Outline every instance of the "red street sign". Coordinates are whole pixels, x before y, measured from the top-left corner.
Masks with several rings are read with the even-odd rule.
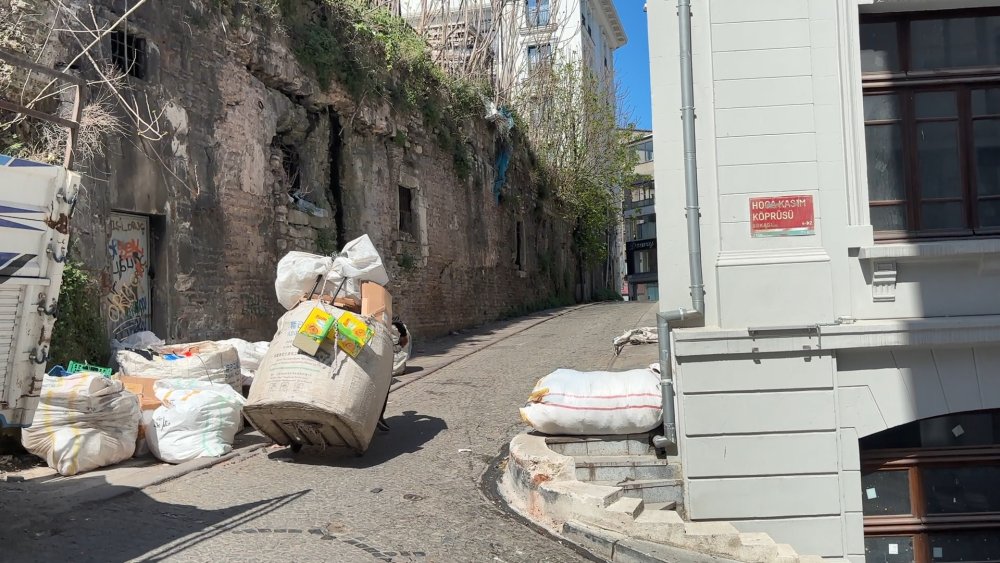
[[[751,233],[753,237],[786,236],[802,236],[815,234],[813,195],[795,195],[789,196],[750,198]]]

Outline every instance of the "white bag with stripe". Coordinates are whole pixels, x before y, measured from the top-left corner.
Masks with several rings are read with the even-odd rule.
[[[567,369],[559,369],[537,381],[526,406],[520,409],[521,418],[539,432],[557,435],[619,435],[646,432],[658,426],[662,418],[662,402],[660,376],[648,369],[633,370],[622,372],[583,372]]]
[[[78,373],[63,377],[44,376],[38,404],[31,427],[22,430],[22,443],[29,452],[45,459],[48,465],[63,475],[72,475],[120,462],[131,457],[134,453],[140,418],[139,400],[137,396],[124,390],[122,383],[95,373]]]

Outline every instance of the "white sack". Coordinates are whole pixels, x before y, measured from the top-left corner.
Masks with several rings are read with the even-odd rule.
[[[186,379],[167,379],[158,381],[154,385],[154,393],[163,404],[153,412],[151,424],[144,426],[148,446],[153,455],[164,462],[178,464],[200,457],[219,457],[232,451],[232,443],[238,430],[244,398],[227,385]]]
[[[236,351],[239,359],[241,370],[244,376],[252,376],[255,371],[259,368],[260,363],[268,348],[269,342],[259,342],[253,343],[240,339],[229,339],[215,342],[221,346],[232,346]]]
[[[620,372],[583,372],[567,369],[559,369],[537,381],[526,406],[520,409],[521,418],[540,432],[548,434],[591,435],[619,435],[645,432],[659,425],[662,415],[662,402],[660,377],[649,370],[643,369]]]
[[[49,466],[63,475],[72,475],[117,463],[131,457],[134,453],[140,418],[139,400],[137,396],[124,390],[122,383],[91,372],[83,372],[63,377],[44,376],[39,401],[31,427],[22,430],[22,443],[29,452],[43,458]]]
[[[335,258],[294,251],[285,255],[278,263],[275,285],[276,295],[280,304],[289,310],[295,307],[299,300],[311,292],[316,285],[317,276],[322,276],[324,280],[316,290],[327,295],[332,295],[346,277],[340,296],[349,296],[360,300],[360,287],[362,281],[372,281],[384,286],[389,282],[388,274],[376,249],[368,235],[364,235],[347,243],[344,248]]]
[[[116,357],[122,375],[145,377],[160,379],[190,379],[207,382],[227,384],[239,393],[242,388],[242,377],[240,361],[236,348],[229,344],[206,341],[202,342],[155,347],[154,351],[161,355],[151,361],[134,352],[123,350],[117,352]],[[181,357],[171,360],[163,359],[167,354],[181,355],[189,351],[193,354],[189,357]]]

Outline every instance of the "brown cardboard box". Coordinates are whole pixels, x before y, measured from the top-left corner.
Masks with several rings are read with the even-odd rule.
[[[373,282],[363,282],[361,289],[362,298],[360,312],[362,316],[368,317],[372,317],[381,322],[388,327],[392,321],[392,298],[388,291],[382,286]]]
[[[153,378],[133,376],[125,376],[119,375],[118,379],[123,383],[124,389],[139,396],[141,410],[153,410],[159,407],[162,403],[155,396],[153,388],[154,384],[157,380]]]

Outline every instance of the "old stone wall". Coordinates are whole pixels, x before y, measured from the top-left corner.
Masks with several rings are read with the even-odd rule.
[[[109,264],[118,258],[110,240],[109,213],[124,212],[150,217],[151,241],[135,259],[150,276],[149,327],[172,342],[222,338],[270,339],[281,311],[274,294],[275,266],[288,250],[332,252],[349,239],[368,233],[389,268],[395,311],[419,337],[426,338],[494,319],[508,312],[572,295],[578,269],[570,245],[570,230],[532,180],[527,150],[517,146],[500,203],[492,195],[497,132],[484,119],[466,123],[473,159],[472,172],[464,179],[455,171],[451,152],[440,150],[419,116],[402,114],[380,99],[357,104],[336,83],[324,91],[300,68],[289,47],[290,38],[251,21],[239,26],[221,16],[216,2],[165,0],[147,3],[127,20],[128,34],[144,39],[147,58],[144,77],[128,79],[143,105],[147,97],[165,135],[162,140],[146,140],[134,134],[109,138],[104,156],[81,164],[87,188],[74,217],[75,252],[102,280],[106,306],[122,306],[121,286]],[[101,26],[117,20],[128,8],[124,1],[107,0],[72,4],[80,15],[89,18],[91,6]],[[64,62],[80,49],[66,33],[47,45],[56,63]],[[411,202],[412,212],[401,226],[400,202]],[[93,69],[83,60],[74,70],[93,77]],[[108,59],[111,47],[105,39],[99,56]],[[36,2],[35,10],[52,10],[48,3]],[[117,337],[135,329],[122,327]]]

